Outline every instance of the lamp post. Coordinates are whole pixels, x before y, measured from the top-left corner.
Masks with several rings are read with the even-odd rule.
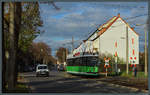
[[[147,65],[148,67],[148,63],[147,60],[148,62],[147,51],[147,29],[148,28],[144,27],[145,33],[145,76],[147,76],[148,72],[147,72],[148,70]],[[146,24],[136,24],[136,26],[141,26]]]

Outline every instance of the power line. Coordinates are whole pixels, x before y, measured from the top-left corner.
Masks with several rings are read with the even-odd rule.
[[[88,36],[89,38],[89,34],[90,35],[97,31],[100,26],[99,24],[99,27],[95,29],[94,30],[96,31],[92,32],[91,31],[84,35],[79,37],[79,39],[74,41],[75,42],[82,42],[83,41],[83,37],[87,37]],[[139,17],[149,15],[147,14],[142,14],[144,15],[139,15],[132,17],[125,18],[124,20],[131,20]],[[64,45],[69,44],[71,45],[72,42],[70,41],[71,42],[63,43],[62,44],[62,45],[66,44]],[[117,27],[125,24],[122,24],[117,26],[112,26],[113,29],[113,27]],[[132,22],[134,21],[130,21],[128,22]],[[93,31],[93,30],[92,29],[92,31]]]
[[[148,15],[149,14],[144,14],[142,15],[138,15],[133,17],[129,17],[122,20],[130,20],[140,17]],[[88,35],[93,33],[99,29],[97,28],[94,32],[90,32],[83,36],[88,36]],[[125,24],[121,24],[121,25],[111,27],[114,28],[112,27],[117,27]],[[130,21],[127,23],[132,22],[134,21]],[[119,21],[120,21],[120,20],[119,19]],[[117,22],[118,22],[118,21],[117,20]],[[80,38],[80,40],[81,40],[81,39]]]

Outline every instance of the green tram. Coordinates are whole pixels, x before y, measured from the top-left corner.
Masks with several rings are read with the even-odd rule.
[[[69,73],[77,75],[84,75],[97,76],[99,75],[98,71],[100,62],[99,61],[98,54],[83,54],[85,55],[75,56],[69,57],[67,58],[67,62],[66,71]]]

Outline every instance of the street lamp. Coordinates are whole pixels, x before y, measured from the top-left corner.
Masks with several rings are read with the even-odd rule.
[[[148,63],[147,65],[148,61],[147,63],[148,59],[147,54],[147,33],[146,26],[144,27],[145,33],[145,75],[146,77],[148,73],[147,71],[147,67]],[[136,26],[141,26],[146,24],[136,24]]]

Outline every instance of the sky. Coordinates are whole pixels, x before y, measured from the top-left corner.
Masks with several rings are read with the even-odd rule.
[[[120,15],[130,26],[135,28],[135,31],[139,34],[140,40],[139,38],[140,43],[139,47],[141,52],[145,51],[144,50],[144,30],[146,30],[147,29],[145,24],[148,16],[143,14],[148,14],[148,3],[146,2],[55,2],[55,5],[59,8],[61,9],[57,10],[56,10],[54,6],[51,4],[40,4],[40,12],[41,18],[43,21],[43,25],[44,26],[39,29],[46,31],[45,32],[37,37],[34,41],[35,42],[44,42],[50,46],[52,50],[52,55],[55,56],[55,54],[56,50],[60,47],[65,47],[69,48],[70,51],[72,46],[71,44],[72,38],[73,36],[74,42],[74,47],[76,47],[91,34],[96,30],[96,27],[101,25],[108,21],[108,20],[114,16],[117,16],[118,12]],[[144,25],[139,26],[135,26],[138,24],[144,24]],[[131,19],[126,19],[129,18]]]

